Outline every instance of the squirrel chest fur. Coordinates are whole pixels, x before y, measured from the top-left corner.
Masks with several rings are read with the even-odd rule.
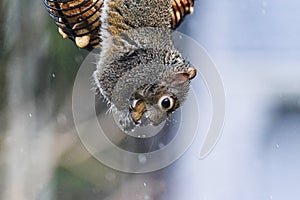
[[[158,125],[163,121],[172,113],[181,106],[189,90],[190,80],[196,76],[196,70],[187,63],[175,47],[171,39],[171,24],[170,26],[172,4],[172,0],[106,0],[104,4],[101,16],[101,31],[102,47],[96,71],[94,73],[94,80],[101,93],[111,106],[111,110],[119,115],[120,123],[126,132],[133,129],[138,125]]]

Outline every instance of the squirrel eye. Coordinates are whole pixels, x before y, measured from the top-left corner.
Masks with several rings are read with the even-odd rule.
[[[165,111],[172,109],[174,105],[174,99],[168,96],[164,96],[160,98],[158,102],[160,107],[162,110],[167,110]]]

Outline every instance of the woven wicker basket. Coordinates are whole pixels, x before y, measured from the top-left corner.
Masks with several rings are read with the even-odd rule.
[[[100,19],[101,11],[103,4],[103,0],[43,0],[43,1],[51,17],[55,22],[58,27],[59,32],[63,38],[68,38],[75,42],[78,47],[83,48],[90,50],[100,47],[101,40],[100,37]],[[183,19],[185,15],[193,12],[194,0],[172,0],[172,6],[173,8],[171,13],[172,17],[170,21],[172,29],[174,29],[179,26]]]

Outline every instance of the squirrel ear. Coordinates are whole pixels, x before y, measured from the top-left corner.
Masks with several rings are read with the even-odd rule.
[[[188,68],[189,81],[190,80],[191,80],[196,76],[197,72],[196,68],[192,67]]]
[[[180,73],[176,73],[174,79],[176,82],[177,83],[179,83],[180,84],[185,82],[189,80],[189,74],[185,72],[178,72]]]
[[[195,68],[191,67],[189,69],[188,67],[188,72],[182,72],[176,73],[175,78],[176,82],[181,83],[183,83],[194,78],[196,76],[197,72],[197,70]]]

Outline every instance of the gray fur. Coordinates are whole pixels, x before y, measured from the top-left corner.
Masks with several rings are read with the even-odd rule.
[[[169,113],[161,110],[157,104],[159,97],[163,95],[173,95],[176,99],[176,103],[174,110],[180,106],[184,100],[189,90],[189,81],[182,83],[176,82],[174,76],[178,73],[188,71],[189,66],[172,44],[171,36],[171,32],[169,28],[170,16],[171,1],[159,0],[111,0],[105,5],[106,13],[103,14],[109,18],[110,2],[120,3],[118,13],[126,19],[126,25],[130,25],[131,29],[125,30],[113,35],[114,31],[109,31],[110,26],[119,26],[118,22],[115,24],[110,24],[108,19],[103,19],[102,29],[107,32],[103,39],[103,43],[99,61],[94,76],[98,88],[111,105],[111,109],[119,113],[121,125],[127,130],[132,130],[136,125],[130,114],[130,106],[136,94],[141,95],[146,105],[147,110],[142,119],[142,125],[149,124],[149,119],[153,125],[157,125],[168,117]],[[117,10],[115,4],[112,10]],[[120,30],[126,26],[121,26]]]

